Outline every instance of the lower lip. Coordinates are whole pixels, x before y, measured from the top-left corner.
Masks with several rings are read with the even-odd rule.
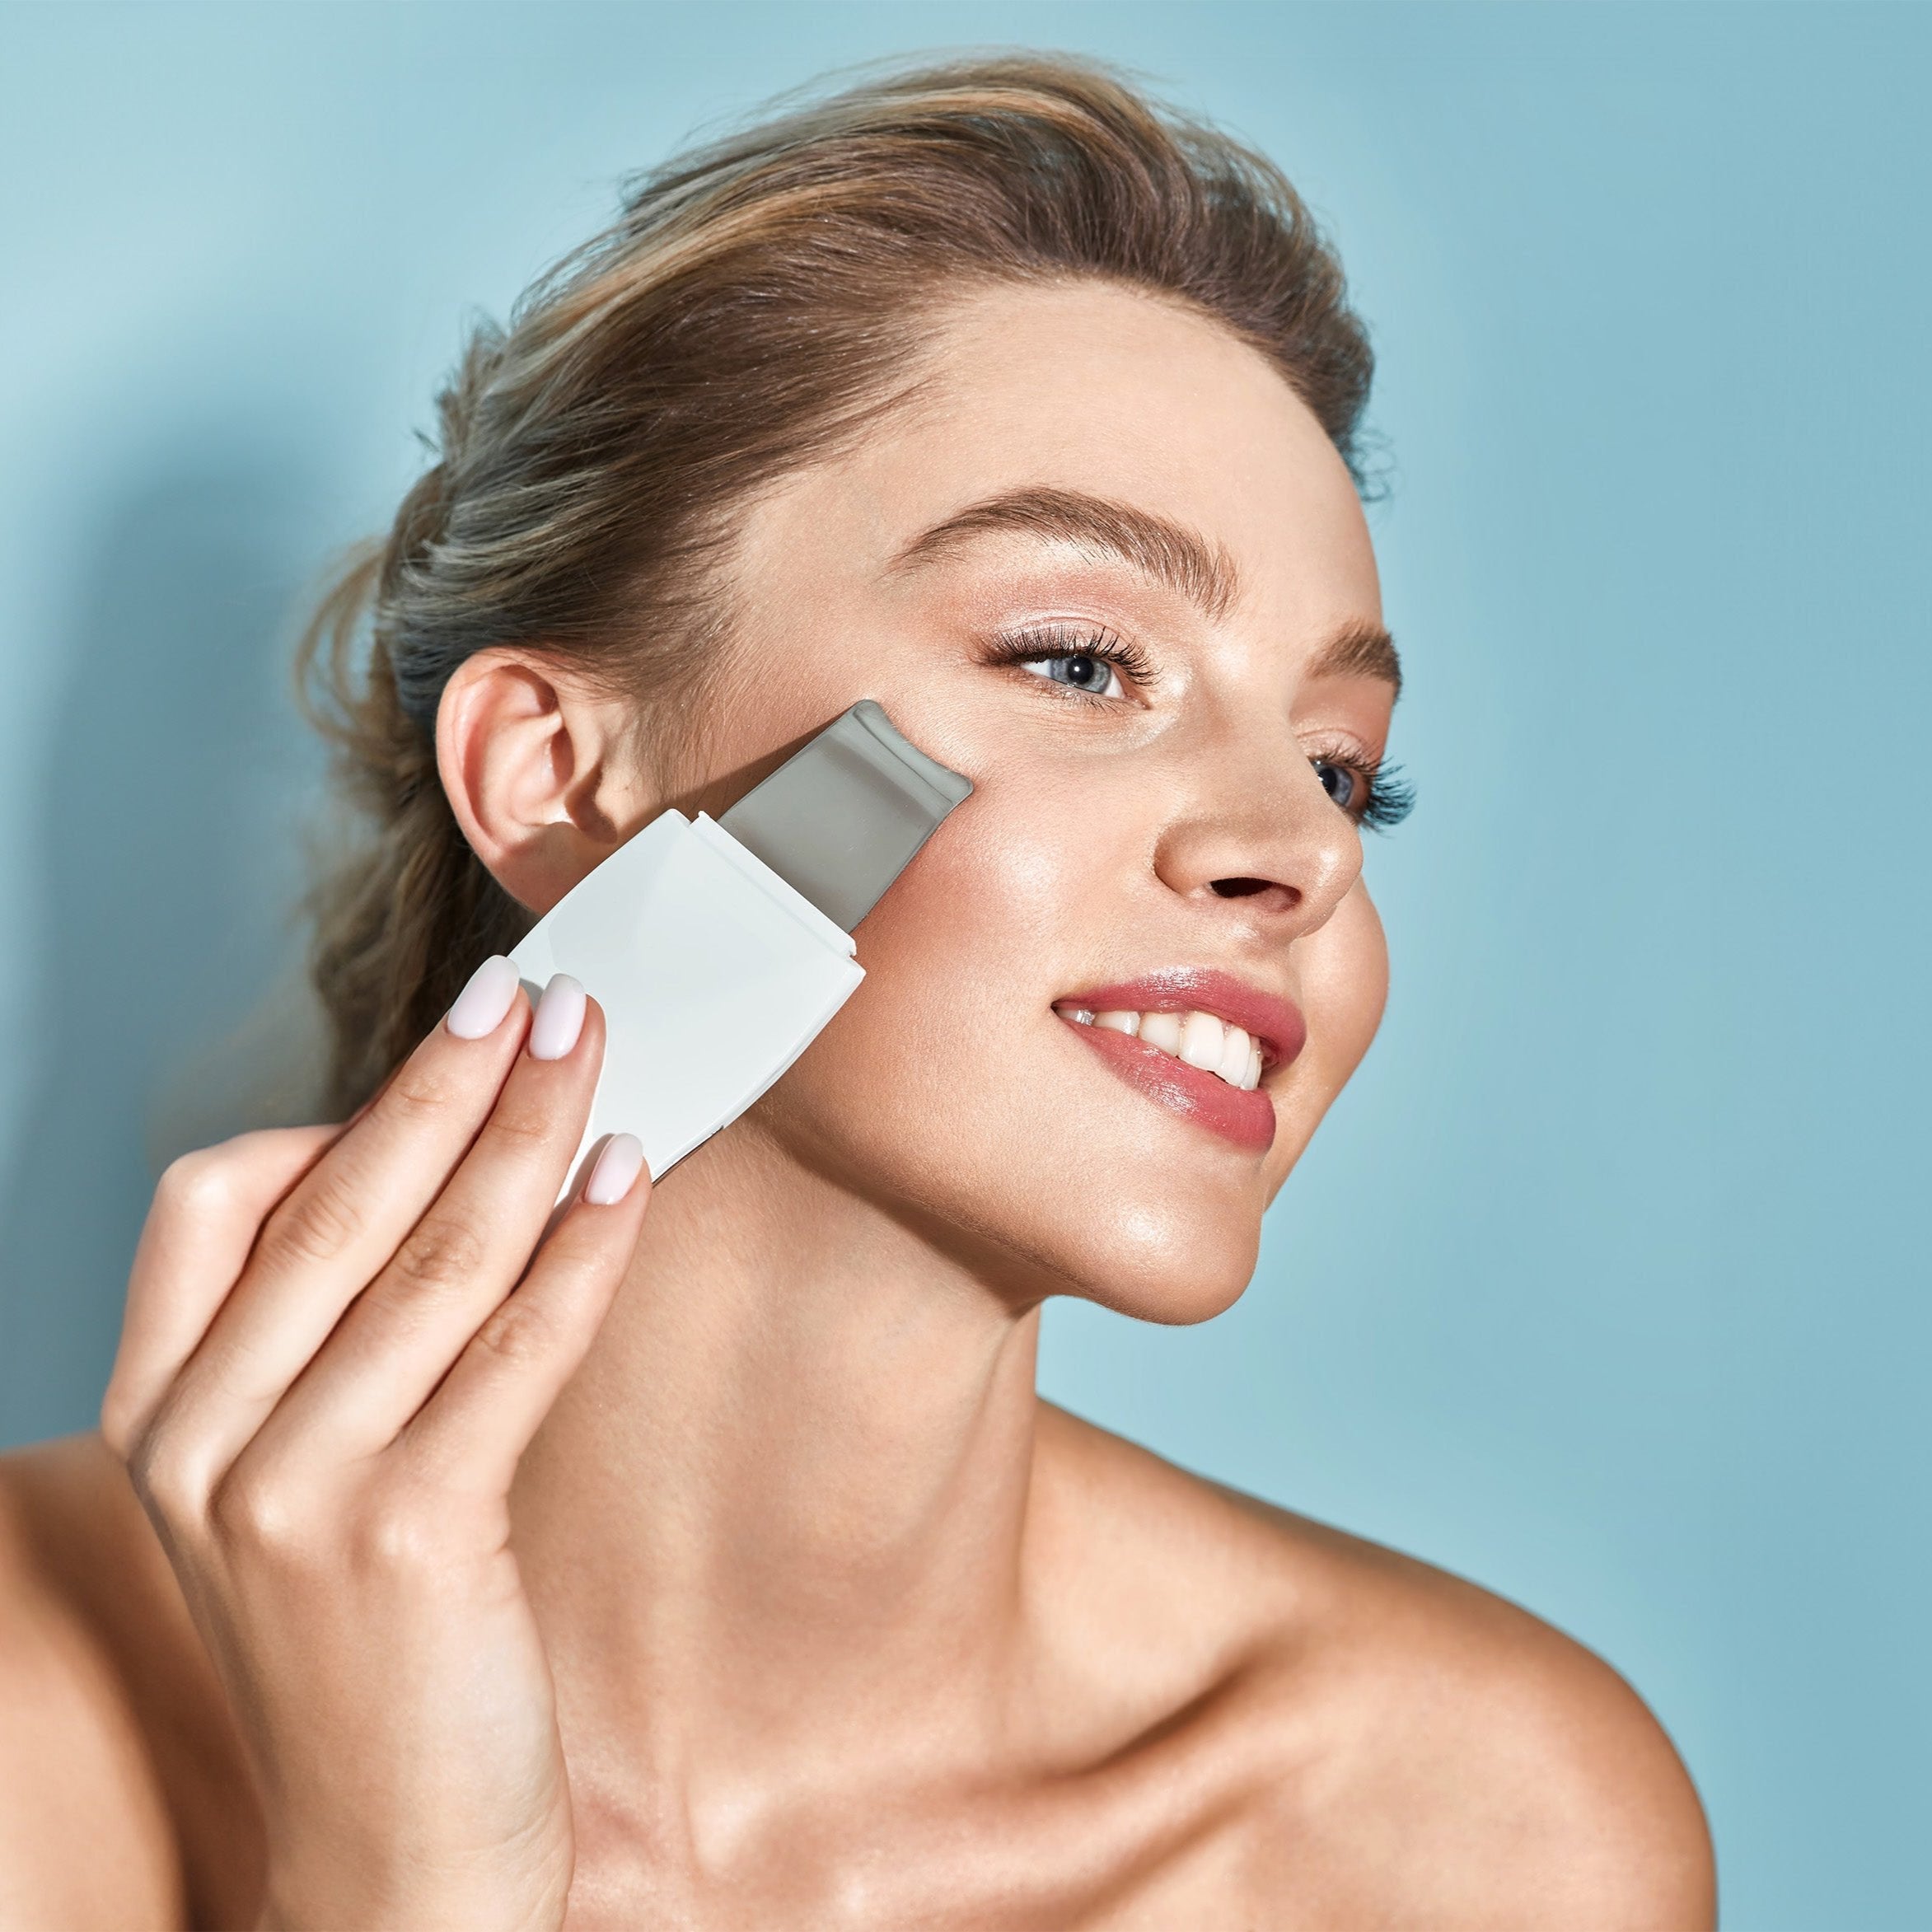
[[[1060,1017],[1064,1023],[1088,1042],[1124,1081],[1162,1106],[1246,1150],[1261,1152],[1271,1146],[1276,1124],[1273,1101],[1265,1091],[1237,1089],[1214,1074],[1191,1066],[1176,1057],[1126,1034]]]

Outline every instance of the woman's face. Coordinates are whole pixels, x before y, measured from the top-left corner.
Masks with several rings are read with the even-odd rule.
[[[1395,697],[1371,545],[1348,472],[1314,418],[1263,358],[1213,324],[1146,297],[1097,285],[975,295],[949,324],[926,392],[847,455],[796,477],[753,511],[733,572],[737,648],[710,706],[700,802],[719,810],[736,774],[871,696],[910,738],[975,786],[855,934],[866,980],[820,1040],[741,1125],[993,1269],[1017,1303],[1069,1291],[1146,1318],[1192,1322],[1225,1307],[1252,1273],[1262,1212],[1372,1039],[1386,995],[1383,934],[1362,880],[1359,820]],[[1191,1011],[1257,1036],[1267,1063],[1255,1089],[1240,1043]],[[1083,1012],[1162,1013],[1139,1036],[1072,1017]],[[1221,1072],[1189,1064],[1219,1048]]]

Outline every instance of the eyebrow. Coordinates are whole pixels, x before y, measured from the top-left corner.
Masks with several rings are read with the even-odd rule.
[[[1055,540],[1117,557],[1194,602],[1209,617],[1221,617],[1233,604],[1239,587],[1235,567],[1227,551],[1181,525],[1131,505],[1078,492],[1037,487],[1003,494],[971,506],[917,536],[894,558],[891,568],[910,568],[934,559],[973,536],[999,531],[1018,531]]]
[[[1310,680],[1329,676],[1367,676],[1387,682],[1392,687],[1392,701],[1401,695],[1402,675],[1399,657],[1391,633],[1379,624],[1360,620],[1344,624],[1313,656],[1303,675]]]
[[[891,559],[891,570],[910,569],[939,559],[970,539],[985,534],[1016,531],[1068,543],[1119,559],[1191,601],[1211,619],[1223,617],[1238,594],[1238,575],[1229,553],[1184,526],[1129,504],[1084,493],[1034,487],[1003,494],[970,506],[917,535]],[[1318,650],[1304,674],[1309,677],[1358,676],[1380,679],[1398,696],[1403,681],[1392,634],[1382,625],[1364,620],[1345,624]]]

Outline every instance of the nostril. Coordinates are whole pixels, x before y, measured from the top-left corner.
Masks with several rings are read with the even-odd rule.
[[[1237,877],[1212,881],[1212,889],[1219,896],[1228,898],[1247,897],[1268,891],[1273,882],[1253,877]]]

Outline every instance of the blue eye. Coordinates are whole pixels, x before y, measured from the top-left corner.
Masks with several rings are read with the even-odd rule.
[[[1023,667],[1033,674],[1088,694],[1105,697],[1123,696],[1125,690],[1112,664],[1089,653],[1083,652],[1029,659]]]
[[[1344,811],[1355,809],[1359,796],[1365,788],[1360,775],[1349,767],[1318,757],[1311,762],[1328,796]]]
[[[1365,770],[1331,759],[1315,757],[1309,760],[1329,798],[1360,826],[1383,831],[1401,823],[1413,808],[1415,796],[1413,786],[1396,777],[1399,767],[1382,760]]]
[[[1018,667],[1041,681],[1059,686],[1065,694],[1112,703],[1125,700],[1158,682],[1155,668],[1144,650],[1104,627],[1084,622],[1055,621],[997,634],[988,641],[987,661],[1000,667]]]

